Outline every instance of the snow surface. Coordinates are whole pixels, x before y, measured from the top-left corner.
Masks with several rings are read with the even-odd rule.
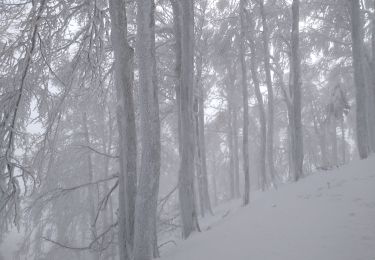
[[[321,172],[307,177],[296,183],[284,185],[277,190],[253,195],[251,199],[251,206],[242,208],[238,207],[236,211],[231,203],[227,210],[220,208],[211,220],[203,222],[204,232],[195,234],[186,241],[180,241],[176,247],[170,246],[162,251],[162,260],[330,260],[375,260],[375,156],[367,160],[353,163],[332,171]]]

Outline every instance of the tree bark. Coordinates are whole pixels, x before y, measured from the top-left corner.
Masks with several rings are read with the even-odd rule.
[[[250,36],[250,48],[251,52],[250,63],[250,67],[254,89],[258,104],[259,115],[260,125],[260,154],[259,158],[260,172],[260,179],[261,189],[265,191],[266,183],[266,140],[267,128],[266,113],[264,105],[263,97],[260,89],[260,85],[258,77],[257,67],[256,54],[256,48],[253,36],[252,37],[253,31],[253,24],[251,24],[250,31],[251,29]]]
[[[120,159],[119,188],[119,214],[118,218],[119,226],[119,254],[121,260],[130,259],[133,242],[134,232],[134,219],[137,175],[136,171],[137,159],[136,131],[134,107],[133,92],[133,59],[134,53],[133,49],[129,46],[127,36],[127,27],[126,8],[124,0],[109,0],[111,23],[111,37],[114,56],[114,83],[116,87],[117,95],[117,118],[120,140]]]
[[[302,86],[300,71],[299,39],[299,0],[293,0],[292,7],[292,22],[291,45],[291,71],[292,77],[291,88],[292,104],[291,115],[289,119],[291,120],[292,145],[293,161],[293,177],[294,181],[298,181],[303,174],[303,136],[302,131],[301,98],[301,84]]]
[[[363,32],[361,24],[360,11],[360,5],[359,0],[350,0],[351,29],[352,45],[353,64],[354,72],[354,81],[356,92],[356,125],[357,145],[360,158],[363,159],[367,158],[369,154],[369,143],[367,115],[366,97],[367,95],[366,90],[366,86],[364,80],[363,56],[362,52],[363,48]]]
[[[264,53],[264,61],[265,69],[266,81],[268,96],[268,108],[267,141],[267,153],[268,171],[272,180],[273,185],[276,185],[275,176],[275,171],[273,150],[274,128],[274,98],[272,82],[270,64],[269,38],[267,20],[264,8],[264,0],[260,0],[260,10],[262,19],[262,23],[263,31],[262,30]]]
[[[89,187],[88,195],[89,213],[90,228],[91,236],[91,240],[93,241],[95,240],[97,236],[95,218],[96,214],[95,205],[95,194],[97,194],[97,189],[96,191],[95,186],[91,186],[93,187]],[[87,113],[83,111],[82,118],[83,127],[84,135],[84,141],[86,146],[90,148],[90,137],[87,119]],[[88,183],[92,183],[94,181],[94,177],[92,157],[90,152],[88,152],[87,155],[87,179]],[[99,253],[95,251],[91,252],[91,254],[94,260],[98,260],[100,257]]]
[[[185,239],[194,231],[198,230],[198,222],[195,203],[194,184],[194,150],[195,146],[194,133],[193,107],[194,71],[194,7],[193,0],[183,0],[181,3],[182,22],[181,20],[181,37],[182,41],[181,56],[181,73],[180,96],[180,107],[179,112],[181,128],[180,146],[181,156],[179,175],[179,196],[181,212],[182,226],[182,234]]]
[[[244,192],[244,205],[248,205],[250,198],[250,185],[249,162],[249,156],[248,129],[249,121],[248,98],[247,75],[246,63],[245,58],[245,30],[246,32],[245,23],[245,11],[246,13],[245,6],[246,0],[240,0],[240,4],[239,8],[240,14],[240,43],[239,56],[241,67],[241,80],[243,99],[243,166],[245,183]]]
[[[161,147],[160,140],[160,126],[156,64],[155,51],[155,5],[154,0],[137,0],[137,35],[136,52],[139,70],[140,102],[141,134],[141,142],[142,150],[138,190],[137,192],[134,231],[134,260],[152,260],[154,252],[154,243],[156,239],[156,234],[155,232],[157,203],[159,188],[160,166],[161,162],[160,151]]]

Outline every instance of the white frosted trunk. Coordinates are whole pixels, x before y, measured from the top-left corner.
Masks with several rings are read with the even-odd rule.
[[[137,193],[134,232],[134,260],[149,260],[153,258],[154,249],[156,217],[157,201],[159,188],[160,166],[160,126],[156,67],[155,50],[155,22],[154,18],[155,8],[155,4],[153,0],[137,0],[137,32],[136,53],[139,69],[139,87],[141,127],[141,142],[142,150],[139,181]]]
[[[133,49],[129,46],[127,36],[127,24],[125,0],[109,0],[111,23],[111,38],[114,55],[114,83],[116,88],[117,98],[117,121],[120,140],[119,139],[120,159],[119,188],[119,209],[118,220],[119,230],[118,239],[120,260],[127,260],[131,258],[131,252],[133,243],[134,225],[134,214],[137,176],[136,169],[137,155],[135,118],[133,94],[133,59],[134,53]]]

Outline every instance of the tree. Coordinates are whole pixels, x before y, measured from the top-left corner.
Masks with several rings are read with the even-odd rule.
[[[249,147],[248,134],[249,136],[248,128],[249,122],[248,97],[247,74],[246,64],[245,57],[245,30],[246,32],[245,22],[246,6],[245,8],[246,0],[240,0],[239,10],[240,14],[240,39],[239,56],[241,67],[241,81],[243,100],[243,168],[245,180],[244,197],[244,205],[249,204],[250,194],[250,184],[249,161]]]
[[[140,101],[141,129],[141,144],[142,150],[139,183],[137,193],[135,218],[134,253],[134,260],[149,260],[153,259],[154,233],[156,222],[156,212],[159,187],[160,165],[160,128],[158,94],[156,67],[155,50],[155,20],[154,16],[155,10],[155,5],[153,0],[139,0],[137,3],[137,43],[136,51],[139,69]]]
[[[292,99],[292,103],[291,114],[289,114],[289,119],[291,131],[291,136],[292,160],[293,164],[292,167],[293,177],[294,181],[298,181],[301,176],[302,178],[303,170],[303,136],[302,132],[301,107],[301,85],[302,85],[300,73],[300,66],[299,43],[299,0],[293,0],[292,7],[292,22],[291,45],[291,60],[290,64],[291,70],[291,74],[290,91]]]
[[[267,182],[266,177],[266,158],[267,128],[266,113],[264,105],[263,97],[260,88],[260,84],[258,76],[258,69],[256,56],[257,52],[256,47],[254,36],[254,26],[250,18],[249,20],[250,29],[249,38],[249,42],[251,54],[250,61],[250,68],[255,95],[258,103],[259,116],[260,126],[260,153],[259,157],[261,190],[264,190]]]
[[[111,35],[114,58],[114,77],[115,87],[117,91],[117,119],[120,138],[120,164],[119,187],[119,251],[121,260],[130,259],[133,244],[134,228],[134,220],[137,174],[136,172],[137,158],[136,132],[133,93],[133,60],[134,52],[128,43],[127,34],[127,27],[126,8],[124,0],[109,1],[110,5],[111,25]]]
[[[194,131],[193,108],[194,69],[194,6],[192,0],[185,0],[181,2],[182,21],[181,22],[181,37],[182,41],[181,56],[181,73],[180,96],[180,107],[179,112],[181,128],[180,146],[181,156],[179,175],[179,196],[181,212],[183,238],[187,238],[194,231],[199,230],[195,203],[194,182],[194,158],[195,148]]]
[[[276,185],[275,180],[275,171],[273,150],[274,150],[273,144],[274,136],[274,98],[272,82],[271,74],[270,61],[269,38],[267,19],[264,6],[264,0],[260,0],[260,10],[262,22],[263,31],[262,32],[263,43],[264,53],[264,63],[267,89],[268,93],[268,109],[267,140],[267,153],[268,171],[272,179],[273,185]]]
[[[351,31],[352,41],[352,52],[354,73],[354,77],[356,104],[356,122],[357,144],[359,155],[361,159],[367,158],[369,154],[369,144],[367,114],[366,95],[366,86],[364,81],[363,56],[362,52],[363,44],[363,37],[361,25],[360,10],[360,5],[359,0],[350,0]]]

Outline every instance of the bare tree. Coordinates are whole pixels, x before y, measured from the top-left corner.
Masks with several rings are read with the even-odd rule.
[[[137,157],[136,132],[133,93],[133,61],[134,52],[128,43],[127,32],[127,27],[126,8],[124,0],[115,0],[110,2],[111,28],[112,45],[115,59],[114,68],[114,80],[117,93],[117,117],[120,140],[120,164],[119,185],[119,247],[120,259],[130,259],[133,242],[134,226],[135,201],[137,177],[136,169]]]
[[[179,195],[183,233],[183,237],[186,238],[194,231],[199,229],[198,224],[195,201],[194,184],[194,158],[195,148],[194,131],[193,108],[194,70],[194,5],[192,0],[181,1],[181,11],[182,15],[181,26],[181,37],[182,41],[181,58],[181,74],[180,97],[180,105],[179,112],[181,128],[180,147],[181,157],[179,175]]]
[[[289,115],[291,135],[291,144],[292,160],[293,164],[292,167],[293,177],[294,181],[298,181],[303,173],[303,141],[301,112],[301,85],[302,85],[300,73],[299,36],[299,0],[293,0],[292,7],[292,22],[291,45],[291,60],[290,64],[291,70],[290,94],[292,98],[292,107]]]
[[[239,10],[240,14],[240,43],[239,56],[241,67],[241,80],[243,100],[243,168],[245,180],[244,197],[244,205],[249,204],[250,196],[250,184],[249,161],[249,142],[248,138],[249,133],[248,129],[249,121],[248,87],[247,82],[247,71],[245,57],[245,30],[246,32],[245,22],[246,6],[245,8],[246,0],[240,0]]]

